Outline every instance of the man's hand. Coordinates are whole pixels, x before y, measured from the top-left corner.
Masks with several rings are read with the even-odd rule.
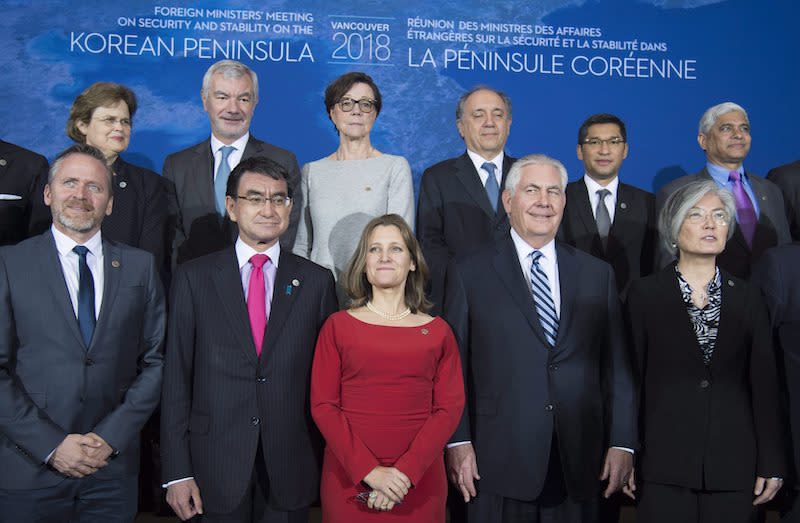
[[[448,448],[446,452],[447,471],[451,482],[459,488],[464,498],[465,503],[470,501],[470,499],[477,496],[477,489],[474,480],[480,480],[474,448],[471,443],[467,443]]]
[[[90,457],[97,458],[107,461],[113,452],[112,447],[105,442],[105,440],[98,435],[92,432],[85,434],[85,436],[93,439],[96,443],[100,443],[99,447],[95,445],[92,446],[84,445],[83,448],[85,454]]]
[[[754,495],[758,497],[753,502],[753,506],[765,503],[773,499],[783,484],[783,480],[775,478],[766,479],[762,477],[757,477],[756,480],[754,490]]]
[[[401,502],[411,487],[411,482],[409,478],[397,468],[391,467],[377,466],[364,477],[363,481],[373,489],[384,495],[390,500],[395,503]]]
[[[188,479],[172,484],[167,488],[166,499],[168,503],[181,520],[185,521],[199,514],[203,514],[202,504],[199,489],[194,479]]]
[[[101,468],[107,465],[106,459],[97,456],[93,457],[86,454],[86,449],[98,449],[102,446],[101,442],[91,437],[79,434],[69,434],[65,438],[54,451],[49,462],[57,471],[67,476],[79,478],[92,474]]]
[[[603,494],[605,498],[609,498],[613,493],[628,485],[633,469],[633,454],[624,450],[613,448],[609,448],[607,452],[602,472],[600,478],[601,481],[608,480],[608,485]]]

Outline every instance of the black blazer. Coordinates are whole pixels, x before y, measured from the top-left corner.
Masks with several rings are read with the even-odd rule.
[[[639,457],[644,481],[708,490],[752,490],[755,477],[783,477],[786,472],[775,357],[766,309],[757,288],[722,271],[723,290],[720,323],[711,366],[705,365],[681,294],[674,267],[670,265],[658,273],[634,282],[629,289],[626,315],[640,381],[640,421],[642,429],[642,451]]]
[[[0,198],[0,246],[14,244],[28,237],[40,234],[46,230],[51,220],[49,208],[44,204],[43,191],[48,175],[48,162],[43,156],[4,141],[0,140],[0,194],[5,195]]]
[[[502,190],[508,172],[516,159],[504,155],[501,195],[497,203],[497,213],[492,209],[484,187],[471,159],[466,152],[460,156],[443,161],[425,170],[421,178],[416,221],[416,233],[431,274],[431,299],[434,303],[434,313],[441,313],[444,290],[445,271],[450,260],[456,256],[469,252],[509,230],[509,221],[502,204]]]
[[[258,358],[253,340],[235,250],[231,247],[179,266],[173,278],[161,420],[163,478],[165,482],[193,476],[198,484],[205,506],[215,512],[230,512],[241,499],[250,480],[260,439],[270,483],[270,496],[281,509],[290,510],[310,505],[318,496],[321,455],[321,439],[311,417],[309,398],[311,365],[318,332],[327,317],[338,308],[333,277],[330,271],[281,249],[269,320],[266,328],[262,356]]]
[[[614,218],[607,241],[607,247],[604,251],[590,203],[586,184],[582,179],[568,184],[566,190],[567,202],[559,232],[559,239],[610,264],[614,270],[619,294],[623,295],[632,280],[651,274],[654,270],[657,229],[655,219],[655,199],[653,194],[624,183],[619,183]]]
[[[754,268],[751,281],[761,288],[769,311],[775,341],[778,348],[778,367],[781,372],[779,376],[784,395],[784,413],[787,417],[789,428],[788,436],[790,463],[789,479],[797,482],[800,469],[800,270],[800,242],[767,250]]]
[[[728,241],[724,250],[717,258],[718,265],[737,277],[745,279],[749,278],[752,265],[768,248],[791,242],[788,222],[786,218],[784,202],[780,190],[770,181],[748,172],[748,177],[755,195],[758,200],[760,210],[759,219],[754,236],[752,250],[747,244],[739,228],[735,228],[733,236]],[[705,166],[700,172],[691,175],[687,175],[674,180],[660,189],[656,198],[656,212],[659,213],[669,195],[680,187],[694,181],[713,181]],[[659,244],[659,258],[658,267],[664,267],[674,258],[668,254],[665,247]]]
[[[173,262],[180,263],[221,250],[233,244],[237,238],[238,230],[228,217],[222,218],[217,214],[214,193],[214,161],[209,138],[200,143],[166,157],[162,173],[165,178],[174,184],[174,193],[171,197],[171,221],[176,229],[172,231],[173,241]],[[282,248],[290,251],[293,246],[302,205],[300,186],[300,172],[295,155],[291,152],[259,140],[251,135],[244,150],[242,159],[258,156],[265,156],[285,166],[289,176],[288,183],[293,197],[289,228],[280,238]]]
[[[522,271],[512,239],[507,235],[452,263],[448,269],[445,317],[454,330],[464,366],[467,404],[459,426],[450,441],[473,441],[481,477],[479,489],[519,500],[535,500],[545,483],[553,433],[557,434],[566,488],[574,501],[592,500],[600,491],[599,477],[606,449],[612,445],[637,449],[635,393],[617,291],[610,265],[561,242],[556,243],[561,294],[560,321],[555,349],[548,347],[538,319],[530,286]]]
[[[172,191],[168,188],[172,183],[150,170],[130,164],[118,157],[112,166],[115,175],[112,214],[104,219],[102,226],[103,236],[150,252],[155,256],[157,267],[162,271],[168,258],[167,249],[168,196]]]
[[[794,241],[800,241],[800,160],[788,164],[771,169],[767,175],[767,179],[779,187],[783,195],[791,236]]]
[[[65,477],[42,463],[69,433],[95,432],[120,453],[94,475],[99,479],[135,475],[139,467],[140,431],[158,403],[161,386],[165,321],[165,299],[152,254],[107,240],[103,240],[104,268],[103,300],[92,340],[88,347],[83,341],[65,281],[52,233],[48,232],[0,250],[0,413],[0,489],[41,489],[65,481]]]

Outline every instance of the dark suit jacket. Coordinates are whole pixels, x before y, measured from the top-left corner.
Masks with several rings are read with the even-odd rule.
[[[231,247],[179,266],[173,278],[166,367],[161,410],[163,478],[165,482],[193,476],[198,484],[205,506],[216,512],[229,512],[240,501],[250,480],[260,439],[270,482],[270,498],[286,511],[310,505],[318,496],[321,440],[310,415],[309,396],[311,366],[317,335],[326,317],[338,309],[333,276],[329,271],[282,248],[277,273],[269,320],[266,328],[262,356],[258,358],[253,340],[235,250]]]
[[[48,162],[44,157],[10,143],[0,140],[0,194],[20,197],[20,199],[0,199],[0,246],[14,244],[28,237],[42,233],[47,227],[51,219],[49,210],[43,200],[43,191],[48,175]]]
[[[200,143],[170,155],[165,160],[162,175],[173,183],[175,192],[171,198],[172,220],[175,224],[173,247],[173,261],[180,263],[220,250],[233,244],[238,234],[238,229],[227,217],[221,218],[216,210],[214,191],[214,161],[209,138]],[[289,173],[288,182],[293,194],[289,228],[281,237],[281,247],[290,251],[294,242],[301,209],[300,172],[295,155],[288,151],[258,140],[251,135],[245,148],[242,158],[265,156],[283,165]]]
[[[55,485],[66,478],[41,463],[69,433],[95,432],[120,453],[95,475],[99,478],[119,477],[138,473],[140,430],[158,403],[162,376],[162,350],[165,322],[165,301],[152,254],[104,239],[104,285],[102,305],[91,344],[85,347],[68,292],[52,234],[48,232],[0,251],[0,425],[0,489],[37,489]]]
[[[479,489],[519,500],[533,500],[541,493],[546,475],[553,433],[557,435],[565,483],[571,498],[577,501],[593,499],[600,491],[598,478],[608,446],[637,447],[635,393],[618,297],[612,269],[608,264],[557,241],[556,246],[561,294],[561,311],[556,348],[549,348],[539,322],[530,286],[521,269],[512,239],[507,235],[454,262],[448,268],[445,316],[455,332],[466,374],[467,404],[460,424],[451,441],[473,441],[481,477]]]
[[[785,474],[782,426],[779,409],[776,365],[766,310],[757,288],[722,271],[722,306],[717,338],[711,364],[705,365],[686,307],[682,299],[674,267],[670,265],[658,273],[634,282],[628,292],[627,315],[641,387],[640,413],[643,438],[640,459],[644,481],[708,490],[752,490],[756,475],[768,478]]]
[[[789,479],[797,483],[800,466],[800,270],[800,242],[767,250],[753,269],[752,282],[761,288],[769,311],[776,346],[780,349],[778,353],[778,368],[784,372],[779,376],[784,394],[784,415],[789,422],[789,460],[790,464]]]
[[[444,292],[445,271],[450,260],[456,256],[466,253],[491,240],[498,234],[503,235],[509,231],[509,222],[500,198],[497,203],[497,213],[492,209],[484,187],[469,156],[466,152],[460,156],[443,161],[425,170],[421,178],[416,223],[416,233],[431,274],[431,299],[434,303],[434,314],[441,312]],[[501,192],[508,172],[516,159],[505,155],[504,159]]]
[[[752,250],[747,244],[739,228],[735,228],[733,236],[728,241],[725,249],[717,258],[718,265],[735,276],[744,279],[749,278],[752,266],[767,248],[790,242],[791,238],[785,212],[784,202],[780,191],[774,184],[763,178],[748,172],[747,174],[754,193],[758,200],[760,210],[759,219],[754,237]],[[656,198],[656,211],[659,213],[669,195],[679,188],[693,181],[713,180],[705,168],[697,173],[681,177],[660,188]],[[658,267],[663,267],[673,259],[660,244]]]
[[[173,191],[169,189],[170,182],[150,170],[130,164],[118,157],[112,167],[115,174],[114,183],[114,197],[112,214],[104,219],[102,226],[103,235],[110,239],[151,252],[155,257],[157,266],[161,271],[165,266],[168,250],[167,235],[168,211],[168,197]]]
[[[651,274],[654,269],[657,234],[655,219],[655,199],[653,194],[624,183],[619,184],[614,218],[607,241],[607,247],[604,251],[590,203],[586,183],[582,179],[568,184],[566,190],[567,202],[559,232],[559,239],[610,264],[614,270],[619,293],[623,295],[632,280]]]
[[[788,220],[792,239],[796,241],[800,241],[800,160],[796,161],[770,170],[767,175],[767,179],[779,187],[783,195]]]

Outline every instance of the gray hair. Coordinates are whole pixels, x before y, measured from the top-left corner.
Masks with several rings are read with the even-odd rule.
[[[63,164],[63,161],[68,157],[75,154],[81,154],[93,158],[102,164],[107,175],[108,179],[108,187],[109,195],[113,196],[113,171],[111,167],[107,162],[105,155],[97,147],[83,143],[77,143],[58,153],[49,169],[47,183],[50,184]]]
[[[220,74],[226,78],[239,78],[243,76],[248,75],[252,81],[254,101],[258,101],[259,86],[257,74],[251,68],[240,62],[232,60],[221,60],[211,65],[204,75],[202,84],[201,95],[203,99],[207,99],[208,93],[208,89],[211,79],[214,74]]]
[[[513,195],[521,178],[521,173],[522,169],[530,165],[540,165],[553,167],[559,172],[562,191],[566,187],[568,180],[568,174],[566,169],[560,161],[543,154],[531,154],[517,160],[512,166],[506,178],[504,189],[509,191]]]
[[[722,188],[714,181],[708,180],[691,182],[679,188],[669,195],[660,213],[658,223],[658,230],[665,247],[675,257],[678,251],[677,244],[680,229],[688,213],[706,194],[711,193],[719,197],[730,220],[728,229],[727,240],[729,240],[733,234],[735,226],[736,209],[734,197],[728,189]]]
[[[737,104],[732,102],[723,102],[707,109],[701,117],[698,128],[698,133],[706,135],[719,117],[731,112],[741,112],[744,116],[749,125],[749,118],[744,108]]]
[[[510,98],[503,92],[485,85],[478,85],[461,95],[457,103],[456,112],[456,121],[461,120],[463,113],[466,100],[473,94],[479,91],[484,90],[494,93],[502,99],[506,107],[507,117],[511,119],[512,113],[512,103]]]

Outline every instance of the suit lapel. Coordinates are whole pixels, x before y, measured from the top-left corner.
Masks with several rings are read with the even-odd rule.
[[[741,331],[742,324],[738,315],[732,311],[744,311],[748,310],[748,305],[745,300],[745,295],[741,286],[737,286],[733,279],[725,273],[721,273],[722,287],[722,303],[717,337],[714,348],[714,353],[711,360],[712,368],[714,363],[718,362],[720,357],[726,357],[725,348],[738,346],[738,340],[744,335]]]
[[[556,247],[559,285],[561,298],[559,318],[559,325],[556,343],[556,349],[560,346],[563,339],[569,331],[569,325],[571,321],[571,312],[574,308],[574,304],[578,292],[577,285],[581,268],[574,257],[574,253],[565,249],[557,240]]]
[[[620,182],[618,186],[617,201],[615,208],[615,214],[609,234],[609,240],[607,244],[606,259],[611,260],[618,254],[624,254],[625,239],[632,236],[631,228],[635,223],[635,207],[637,203],[632,196],[632,191],[624,184]]]
[[[267,353],[267,359],[277,348],[277,341],[292,308],[303,288],[303,275],[297,258],[284,250],[281,250],[272,297],[269,317],[264,338],[264,349]]]
[[[193,151],[194,155],[191,161],[191,170],[188,175],[195,178],[195,181],[185,183],[184,190],[188,192],[194,192],[194,200],[186,197],[186,201],[195,201],[199,202],[201,207],[216,209],[214,190],[214,159],[209,139],[196,146]]]
[[[587,188],[584,181],[580,180],[575,185],[575,193],[574,197],[577,201],[572,203],[577,210],[577,213],[582,223],[584,230],[590,233],[591,239],[598,235],[596,221],[592,212]],[[587,245],[589,249],[593,245]]]
[[[235,337],[235,344],[241,348],[247,358],[253,365],[257,365],[258,361],[254,342],[252,337],[248,313],[237,260],[234,248],[230,247],[218,255],[216,260],[218,269],[213,276],[214,284],[218,294],[222,309],[227,318],[227,323]]]
[[[504,154],[502,179],[501,180],[499,195],[499,199],[497,203],[497,208],[496,217],[498,222],[506,218],[507,214],[502,202],[502,194],[504,189],[507,176],[516,159]]]
[[[251,134],[243,152],[242,159],[252,158],[250,157],[258,156],[263,148],[262,146],[263,142],[254,138]]]
[[[105,240],[103,242],[103,267],[104,275],[103,294],[101,307],[91,344],[90,343],[89,350],[93,348],[95,340],[98,339],[98,333],[100,329],[104,328],[114,307],[114,303],[116,298],[119,285],[123,261],[121,257],[121,251],[117,245]]]
[[[548,344],[537,315],[530,285],[519,264],[517,253],[512,239],[508,237],[499,242],[492,262],[495,270],[505,286],[508,293],[513,299],[544,346]]]
[[[69,330],[81,347],[86,347],[79,329],[77,320],[67,286],[53,236],[50,231],[40,237],[42,255],[39,259],[41,276],[46,285],[50,289],[56,309],[61,313],[67,325]]]
[[[665,318],[662,325],[673,325],[677,327],[668,334],[674,338],[674,346],[684,348],[689,352],[689,357],[700,365],[704,365],[699,344],[677,280],[675,269],[675,261],[658,273],[659,285],[663,292],[662,298],[664,305],[663,309]]]
[[[467,153],[464,153],[456,162],[457,169],[455,173],[456,177],[464,187],[466,191],[475,202],[486,214],[489,218],[493,219],[497,216],[495,212],[491,207],[485,189],[481,182],[475,167]]]

